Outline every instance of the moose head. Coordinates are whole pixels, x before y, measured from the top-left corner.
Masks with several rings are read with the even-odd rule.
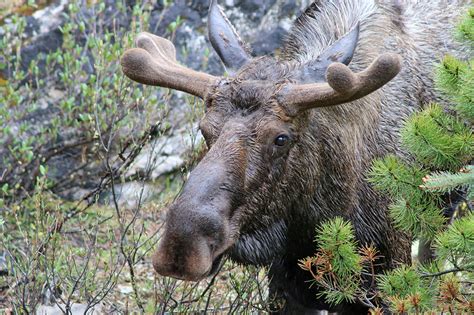
[[[164,234],[153,259],[153,266],[159,274],[187,280],[199,280],[214,273],[219,267],[223,257],[228,254],[234,259],[255,264],[267,264],[272,258],[271,250],[262,247],[277,247],[285,237],[284,208],[314,192],[319,168],[323,167],[320,159],[304,157],[309,142],[314,142],[314,136],[308,135],[307,129],[311,122],[311,109],[340,105],[361,99],[385,85],[400,72],[400,58],[393,54],[381,54],[363,71],[355,73],[348,67],[357,45],[359,25],[333,43],[314,60],[305,63],[269,57],[252,57],[228,20],[214,0],[210,4],[208,24],[210,42],[232,76],[218,77],[186,68],[177,62],[175,48],[169,40],[147,33],[141,33],[136,40],[136,47],[125,51],[121,60],[123,71],[128,77],[140,83],[180,90],[203,99],[205,103],[205,114],[199,124],[209,150],[188,178],[181,193],[168,209]],[[301,191],[301,181],[309,180],[305,192]],[[312,148],[313,154],[317,154],[317,146]]]

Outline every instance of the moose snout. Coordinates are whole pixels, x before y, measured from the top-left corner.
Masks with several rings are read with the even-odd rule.
[[[157,273],[164,276],[168,276],[182,280],[197,281],[202,279],[214,272],[219,263],[222,252],[226,249],[226,245],[228,238],[228,232],[224,221],[219,215],[211,214],[213,215],[199,213],[192,218],[172,215],[168,215],[167,225],[163,236],[153,257],[153,266]]]
[[[212,249],[206,241],[202,239],[183,239],[181,243],[189,243],[181,248],[177,247],[177,242],[171,242],[164,239],[161,242],[153,258],[153,266],[157,273],[163,276],[167,276],[183,280],[193,281],[197,281],[207,276],[211,271],[213,259],[212,254]]]

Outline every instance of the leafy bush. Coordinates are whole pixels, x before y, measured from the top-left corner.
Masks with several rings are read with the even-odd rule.
[[[102,312],[139,312],[143,313],[227,311],[232,312],[266,308],[266,280],[261,270],[226,263],[220,275],[196,284],[155,276],[149,257],[160,235],[163,222],[161,209],[175,192],[185,174],[172,174],[155,183],[158,193],[151,202],[144,204],[144,183],[138,188],[133,206],[125,207],[119,202],[120,184],[130,180],[146,180],[156,156],[162,148],[158,143],[171,131],[168,116],[170,99],[174,97],[168,90],[147,87],[133,83],[122,74],[119,62],[122,52],[131,45],[136,33],[147,29],[150,13],[156,1],[89,1],[75,0],[68,3],[59,30],[63,42],[58,49],[39,53],[27,64],[25,54],[31,39],[24,37],[27,19],[16,14],[10,17],[12,22],[3,26],[4,32],[0,40],[0,161],[0,259],[4,254],[7,263],[6,274],[0,274],[0,309],[6,307],[16,313],[33,313],[50,304],[66,314],[79,306],[85,312],[93,308]],[[144,147],[150,148],[145,172],[130,179],[127,171]],[[187,98],[187,133],[195,139],[194,119],[203,106],[193,98]],[[179,18],[167,28],[170,36],[182,22]],[[29,5],[35,6],[34,1],[28,1]]]

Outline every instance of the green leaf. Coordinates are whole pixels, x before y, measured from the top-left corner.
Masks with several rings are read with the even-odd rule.
[[[47,171],[47,169],[42,165],[40,165],[39,168],[40,174],[44,176],[46,175]]]

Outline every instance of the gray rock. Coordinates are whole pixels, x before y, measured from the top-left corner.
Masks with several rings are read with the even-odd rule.
[[[8,252],[0,252],[0,276],[4,276],[8,275],[10,271],[8,265],[8,260],[7,262],[9,255],[6,253]]]
[[[51,30],[55,29],[62,24],[62,16],[61,16],[65,9],[68,0],[61,0],[58,2],[56,2],[51,5],[44,8],[35,12],[32,17],[36,19],[39,25],[39,34],[48,34]]]
[[[153,185],[142,182],[131,181],[121,184],[115,184],[114,189],[117,202],[119,207],[123,207],[127,209],[131,209],[135,208],[139,205],[149,201],[156,191],[155,187]],[[109,204],[113,204],[113,196],[111,190],[106,201]]]
[[[276,0],[242,0],[237,3],[236,6],[237,7],[252,18],[257,20],[262,18],[263,15],[275,4]]]
[[[26,72],[32,60],[36,60],[39,54],[46,54],[54,51],[62,45],[62,35],[58,27],[63,23],[63,17],[62,15],[69,0],[58,0],[43,9],[37,11],[31,16],[26,18],[26,24],[25,33],[21,35],[29,40],[26,41],[30,43],[21,49],[21,64],[22,70]],[[4,70],[0,73],[6,77],[10,77],[12,74]],[[42,71],[44,70],[44,62],[40,62],[39,66]],[[4,32],[3,28],[0,27],[0,39]],[[28,82],[28,76],[23,82]]]
[[[70,307],[70,314],[75,315],[85,315],[83,314],[92,315],[96,315],[103,314],[102,307],[101,305],[97,305],[92,307],[90,307],[86,304],[73,303]],[[36,311],[36,315],[60,315],[64,314],[66,309],[64,304],[60,304],[51,306],[44,305],[40,305]]]
[[[119,292],[123,294],[128,295],[132,293],[133,293],[133,288],[131,286],[123,285],[119,284],[118,286],[117,284],[117,288]]]
[[[184,157],[189,153],[190,148],[195,147],[203,140],[202,136],[200,132],[196,133],[193,138],[187,134],[185,128],[176,130],[174,134],[170,136],[160,138],[146,145],[145,147],[129,168],[125,174],[125,177],[131,177],[133,178],[139,176],[142,178],[150,180],[155,180],[162,176],[173,172],[180,169],[185,163]],[[193,128],[196,130],[197,126]]]

